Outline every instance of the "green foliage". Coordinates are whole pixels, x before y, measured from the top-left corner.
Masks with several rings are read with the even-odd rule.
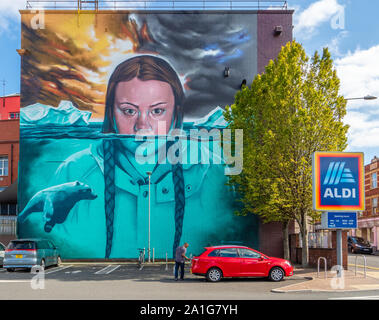
[[[340,82],[336,74],[329,51],[325,48],[321,56],[316,52],[310,60],[301,45],[293,41],[284,46],[275,61],[269,61],[264,73],[256,76],[250,88],[246,86],[236,94],[235,103],[228,108],[224,114],[232,129],[244,129],[244,166],[241,175],[231,177],[230,182],[240,194],[243,208],[240,214],[254,213],[260,215],[264,222],[275,221],[285,221],[296,219],[301,225],[306,217],[317,218],[317,214],[312,209],[312,154],[316,151],[343,151],[347,145],[347,126],[341,121],[346,113],[346,100],[339,93]]]

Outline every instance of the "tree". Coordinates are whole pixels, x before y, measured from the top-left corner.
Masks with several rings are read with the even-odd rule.
[[[339,93],[340,84],[329,51],[325,47],[321,57],[316,50],[311,60],[308,58],[302,46],[293,40],[284,46],[276,59],[269,62],[264,73],[256,76],[250,87],[245,86],[236,94],[235,103],[226,109],[225,118],[230,124],[230,129],[244,129],[243,171],[240,175],[231,177],[230,182],[241,195],[243,210],[238,214],[258,214],[264,222],[275,221],[282,222],[284,227],[285,257],[289,258],[287,223],[295,218],[300,227],[302,240],[302,266],[308,266],[308,220],[318,218],[319,214],[312,209],[312,156],[315,151],[343,151],[347,145],[347,126],[341,121],[346,113],[346,100]]]

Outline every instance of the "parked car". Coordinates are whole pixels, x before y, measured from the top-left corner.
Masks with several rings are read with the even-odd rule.
[[[348,248],[349,252],[356,253],[367,253],[371,254],[373,253],[373,249],[370,243],[361,237],[349,236],[348,239]]]
[[[53,265],[58,265],[61,263],[61,259],[59,255],[58,249],[51,241],[43,239],[20,239],[16,240],[11,240],[5,251],[3,266],[7,271],[11,272],[15,270],[15,268],[26,268],[31,269],[33,266],[38,265],[44,268]]]
[[[5,252],[5,248],[4,244],[0,242],[0,266],[3,266],[3,261]]]
[[[221,245],[223,246],[206,247],[204,252],[200,255],[192,258],[191,272],[195,275],[205,276],[208,281],[215,282],[219,281],[223,278],[232,277],[266,277],[273,281],[279,281],[283,280],[285,276],[293,276],[293,267],[289,261],[284,259],[271,257],[245,246],[229,245],[231,246]]]

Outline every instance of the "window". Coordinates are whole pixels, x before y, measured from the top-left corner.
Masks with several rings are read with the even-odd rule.
[[[13,250],[26,250],[35,249],[35,243],[31,241],[11,241],[9,245],[8,244],[8,249]]]
[[[376,214],[378,205],[378,198],[372,198],[372,214]]]
[[[228,248],[224,249],[220,249],[220,253],[219,256],[222,257],[239,257],[238,252],[237,254],[237,249],[235,248]]]
[[[219,251],[221,251],[217,249],[215,250],[214,250],[208,254],[208,257],[218,257],[219,255]]]
[[[8,119],[19,119],[19,113],[17,112],[10,112],[8,116]]]
[[[8,176],[8,157],[6,156],[0,156],[0,176]]]
[[[258,253],[248,249],[244,249],[240,248],[239,251],[241,257],[244,258],[255,258],[257,259],[261,257],[262,256]]]
[[[371,176],[371,188],[377,188],[377,173],[372,173]]]

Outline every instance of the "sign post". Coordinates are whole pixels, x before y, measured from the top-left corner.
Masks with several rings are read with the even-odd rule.
[[[313,156],[313,209],[319,211],[326,211],[322,213],[321,225],[323,229],[336,229],[337,233],[337,264],[342,268],[343,262],[342,253],[342,230],[357,228],[357,211],[362,211],[365,209],[363,153],[335,152],[315,152]],[[340,273],[337,274],[340,278]]]

